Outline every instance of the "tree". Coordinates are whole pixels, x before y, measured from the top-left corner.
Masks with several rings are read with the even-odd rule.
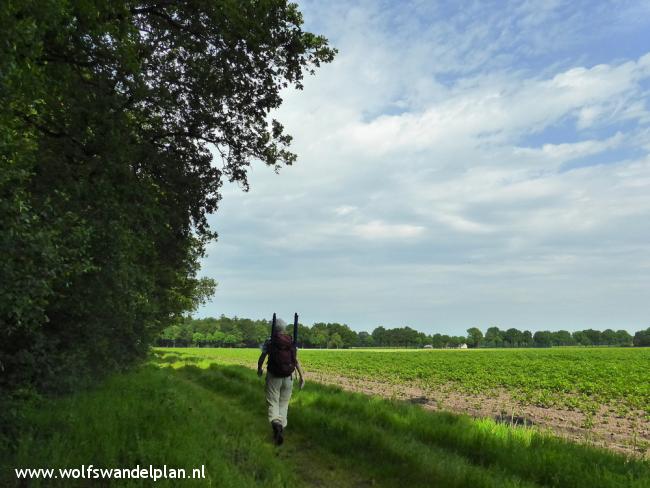
[[[206,339],[206,335],[200,332],[194,332],[192,336],[192,341],[196,346],[201,347],[202,347]]]
[[[378,326],[380,327],[375,328],[372,333],[371,335],[373,339],[375,346],[386,346],[386,329],[382,326]]]
[[[431,335],[431,345],[435,348],[443,348],[445,345],[442,335],[438,333]]]
[[[327,346],[329,348],[335,348],[337,349],[343,347],[344,343],[341,337],[338,333],[334,333],[329,339]]]
[[[616,344],[622,346],[631,346],[633,343],[633,339],[631,335],[625,330],[616,330]]]
[[[409,327],[401,327],[390,329],[378,326],[371,334],[364,331],[357,333],[345,324],[318,322],[310,327],[299,323],[299,347],[319,347],[342,348],[355,346],[366,347],[388,346],[393,347],[421,347],[428,343],[437,348],[453,348],[467,342],[471,347],[476,347],[472,341],[483,336],[478,328],[467,329],[468,337],[444,335],[437,333],[430,336]],[[218,318],[193,319],[189,316],[183,316],[172,325],[162,330],[157,337],[157,344],[161,346],[200,346],[257,347],[270,335],[269,321],[226,316],[222,315]],[[577,331],[572,334],[565,330],[536,332],[534,337],[528,329],[523,332],[513,327],[503,332],[496,327],[491,327],[485,335],[491,342],[487,343],[485,337],[478,344],[501,344],[501,347],[540,347],[567,346],[576,344],[591,345],[591,339],[597,332],[601,344],[628,346],[632,345],[633,338],[627,331],[607,329],[601,332],[591,330]],[[642,343],[645,331],[640,331],[636,336],[636,343]]]
[[[356,332],[350,329],[347,324],[331,323],[327,323],[326,326],[328,333],[330,337],[335,333],[339,334],[342,341],[342,347],[350,347],[355,345],[358,340],[358,336]]]
[[[391,329],[385,330],[383,334],[383,339],[384,345],[395,347],[413,347],[421,345],[423,338],[421,333],[409,327],[400,327]]]
[[[191,321],[193,330],[207,335],[211,333],[218,328],[218,323],[216,319],[210,317],[208,318],[200,319]]]
[[[551,331],[536,331],[533,336],[534,343],[536,347],[551,347],[553,344],[553,337]]]
[[[266,332],[260,336],[258,327],[257,327],[255,322],[249,319],[239,319],[237,322],[237,328],[242,336],[243,342],[246,347],[257,347],[261,343],[262,343],[268,334]]]
[[[312,334],[312,338],[311,340],[313,345],[317,347],[327,347],[328,342],[328,338],[326,334],[324,332],[320,331],[316,331],[316,332]]]
[[[515,328],[510,328],[503,333],[504,343],[507,347],[518,347],[523,341],[523,336],[522,332]]]
[[[363,332],[359,332],[357,345],[360,347],[372,347],[374,344],[373,337],[368,332],[362,331]]]
[[[561,330],[560,331],[552,332],[551,337],[552,344],[556,346],[569,346],[575,344],[575,340],[569,331]]]
[[[335,56],[324,38],[302,30],[302,17],[297,7],[282,0],[229,2],[217,0],[209,2],[77,2],[24,0],[0,5],[0,192],[0,222],[0,283],[0,399],[9,391],[28,388],[47,390],[70,388],[144,358],[156,335],[212,295],[216,283],[197,275],[206,244],[215,237],[206,218],[217,209],[223,181],[233,181],[248,189],[247,169],[254,160],[278,169],[297,160],[289,150],[290,139],[279,122],[267,116],[282,103],[281,92],[290,85],[301,89],[303,76]],[[183,341],[191,342],[191,332],[183,329]]]
[[[600,331],[592,329],[588,329],[583,331],[585,335],[589,340],[592,345],[601,345],[602,343],[602,334]]]
[[[633,339],[633,345],[637,347],[650,347],[650,327],[644,330],[636,332]]]
[[[572,335],[576,343],[583,346],[588,346],[592,345],[592,342],[589,336],[583,331],[575,331]]]
[[[234,332],[226,334],[223,340],[224,344],[230,347],[235,347],[241,345],[243,338],[241,332],[237,331],[234,331]]]
[[[190,324],[185,324],[181,329],[178,339],[179,345],[186,347],[192,343],[193,339],[193,333]]]
[[[309,327],[299,323],[298,328],[298,347],[307,347],[312,346],[312,337],[311,330]]]
[[[531,331],[527,330],[523,331],[520,337],[520,341],[519,346],[522,347],[533,347],[534,345],[533,335]]]
[[[219,330],[215,330],[211,335],[210,337],[210,341],[216,346],[220,346],[224,343],[226,335],[223,332]]]
[[[601,344],[605,346],[615,346],[618,341],[618,334],[614,330],[610,329],[606,329],[601,332]]]
[[[176,347],[176,342],[180,336],[181,328],[177,325],[173,325],[164,329],[161,334],[161,337],[164,341],[163,345],[174,347]]]
[[[477,348],[481,345],[483,338],[483,334],[476,326],[471,328],[467,329],[467,341],[468,347],[473,348]]]
[[[484,342],[487,347],[502,347],[504,338],[503,337],[503,333],[498,327],[494,326],[487,329]]]

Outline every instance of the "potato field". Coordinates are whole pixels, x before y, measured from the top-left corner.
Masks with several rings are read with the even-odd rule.
[[[599,445],[633,455],[647,456],[650,445],[650,348],[550,348],[544,349],[413,350],[362,349],[356,350],[300,350],[299,357],[309,378],[349,390],[405,400],[432,409],[467,413],[474,417],[490,417],[507,423],[531,425],[577,441]],[[183,361],[241,365],[254,368],[260,351],[256,349],[224,349],[181,348],[157,350],[166,351],[168,359],[176,356]]]

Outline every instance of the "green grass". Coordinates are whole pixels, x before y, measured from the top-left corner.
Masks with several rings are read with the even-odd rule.
[[[48,468],[55,467],[72,468],[90,464],[103,467],[167,466],[191,469],[204,464],[209,478],[206,483],[198,483],[193,486],[220,486],[229,487],[252,486],[285,486],[293,474],[281,463],[277,462],[272,448],[253,429],[240,428],[251,424],[251,414],[234,407],[226,396],[214,394],[171,371],[150,366],[133,373],[115,376],[94,391],[81,393],[32,406],[26,415],[29,420],[29,428],[19,441],[19,449],[9,457],[9,462],[3,468],[0,486],[10,486],[15,479],[13,468],[22,467]],[[68,479],[59,486],[88,486],[88,481],[76,484]],[[42,484],[32,481],[31,486],[52,486],[52,480]],[[172,482],[157,481],[159,486],[176,486]]]
[[[462,391],[487,394],[503,389],[521,402],[546,407],[554,406],[593,413],[602,405],[610,405],[616,415],[625,415],[631,411],[643,411],[650,420],[650,348],[554,348],[548,349],[436,350],[339,350],[300,350],[300,358],[306,370],[368,380],[373,380],[436,389],[445,386]],[[255,365],[260,351],[253,349],[182,349],[163,349],[187,359],[191,357],[223,364]]]
[[[163,466],[191,468],[205,464],[208,480],[159,482],[155,486],[324,486],[352,486],[529,487],[540,486],[577,487],[650,487],[650,464],[605,451],[567,442],[531,429],[509,427],[489,420],[473,420],[465,416],[430,412],[409,404],[345,392],[332,387],[310,383],[304,391],[295,391],[291,404],[285,445],[277,449],[270,443],[270,430],[265,417],[263,382],[251,369],[235,365],[218,365],[209,360],[157,350],[150,364],[137,371],[114,377],[90,391],[33,405],[26,414],[29,423],[20,439],[18,452],[0,454],[0,486],[16,485],[13,467],[74,467],[91,464],[104,467]],[[150,486],[135,480],[118,486]],[[86,481],[77,486],[104,486]],[[59,486],[76,486],[68,480]]]

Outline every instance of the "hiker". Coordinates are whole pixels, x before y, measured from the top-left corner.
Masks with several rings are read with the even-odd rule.
[[[270,338],[266,340],[262,347],[262,352],[258,361],[258,376],[262,376],[264,360],[268,357],[265,391],[268,410],[268,418],[272,426],[274,442],[278,445],[283,444],[283,432],[287,425],[287,418],[288,406],[292,392],[294,371],[298,371],[299,379],[299,388],[302,389],[304,385],[304,374],[297,357],[297,349],[291,337],[286,323],[282,319],[277,319]]]

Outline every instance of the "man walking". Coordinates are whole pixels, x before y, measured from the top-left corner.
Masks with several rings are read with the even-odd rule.
[[[283,444],[283,432],[287,425],[287,418],[288,406],[292,392],[294,371],[298,371],[299,379],[299,388],[302,389],[304,385],[304,374],[297,357],[297,350],[288,330],[287,325],[282,319],[277,319],[270,338],[264,344],[258,362],[258,376],[262,376],[264,360],[268,357],[265,393],[268,410],[268,418],[271,424],[273,431],[274,442],[278,445]]]

